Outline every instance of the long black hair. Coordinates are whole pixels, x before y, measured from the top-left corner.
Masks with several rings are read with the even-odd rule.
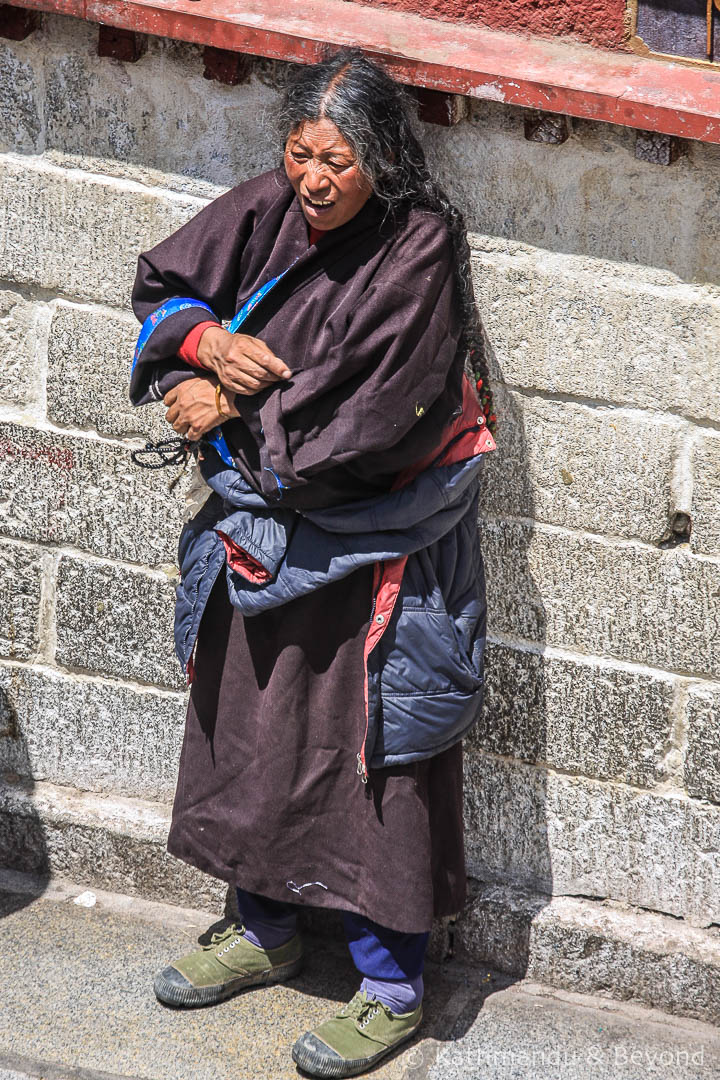
[[[461,307],[463,330],[458,347],[464,354],[466,368],[475,380],[482,379],[480,390],[486,412],[492,411],[482,329],[473,291],[469,249],[464,218],[429,171],[424,152],[413,131],[409,118],[411,103],[409,96],[380,66],[367,58],[357,49],[344,49],[313,65],[293,67],[289,70],[277,116],[278,129],[284,140],[308,121],[329,120],[335,125],[355,153],[360,170],[370,183],[388,218],[397,226],[412,208],[428,210],[444,220],[451,238],[454,256],[454,270]]]

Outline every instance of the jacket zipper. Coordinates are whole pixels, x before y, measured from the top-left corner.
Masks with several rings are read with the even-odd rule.
[[[485,420],[484,416],[478,418],[478,421],[472,426],[464,429],[456,434],[442,449],[433,460],[427,468],[434,468],[442,458],[447,454],[448,450],[467,435],[481,427]]]
[[[366,659],[365,666],[365,675],[367,691],[366,696],[366,715],[365,730],[360,750],[357,755],[357,773],[363,784],[368,784],[368,773],[365,752],[369,726],[369,684]],[[451,439],[440,451],[429,467],[433,467],[447,453],[448,449],[468,434],[475,430],[485,422],[484,416],[480,416],[475,425],[465,428]],[[378,564],[380,568],[377,588],[373,596],[370,617],[371,623],[375,615],[378,594],[381,586],[385,565],[384,559]]]
[[[365,728],[361,748],[357,755],[357,774],[360,778],[363,784],[368,784],[368,773],[365,755],[366,744],[369,728],[369,683],[366,659],[365,664],[365,676],[367,689],[365,705]],[[384,560],[379,563],[378,586],[373,595],[370,616],[371,624],[375,614],[378,594],[381,587],[385,564]]]

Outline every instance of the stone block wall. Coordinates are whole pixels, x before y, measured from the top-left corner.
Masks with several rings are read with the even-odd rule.
[[[499,451],[488,464],[480,525],[487,568],[490,630],[486,710],[467,744],[467,850],[474,896],[454,935],[465,956],[576,989],[604,990],[705,1017],[720,1017],[720,391],[716,374],[720,319],[719,147],[689,144],[677,164],[665,168],[636,160],[632,131],[578,121],[561,147],[525,141],[521,110],[479,102],[456,128],[421,131],[429,157],[469,222],[476,289],[498,395]],[[6,865],[196,906],[221,902],[223,888],[167,857],[164,840],[182,732],[184,690],[171,645],[174,552],[189,478],[174,471],[142,472],[128,456],[143,437],[163,434],[162,409],[131,410],[125,389],[136,326],[128,307],[136,255],[188,220],[212,195],[277,163],[278,149],[271,122],[279,68],[258,59],[246,84],[229,88],[204,79],[200,49],[155,38],[135,65],[97,57],[95,27],[66,18],[45,17],[40,31],[20,43],[0,42],[0,765],[0,852]],[[676,511],[693,517],[691,541],[668,549],[658,545]]]

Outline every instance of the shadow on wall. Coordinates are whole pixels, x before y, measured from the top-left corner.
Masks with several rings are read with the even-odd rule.
[[[21,729],[12,694],[4,687],[0,687],[0,875],[0,919],[32,903],[46,888],[50,878],[49,859],[44,830],[40,817],[32,802],[34,787],[27,745]]]
[[[480,528],[487,586],[489,639],[486,654],[485,704],[481,717],[466,742],[466,848],[471,885],[470,898],[457,927],[458,955],[512,976],[525,976],[529,962],[531,921],[549,900],[553,888],[546,808],[547,773],[532,766],[547,759],[548,728],[544,660],[546,617],[542,597],[531,572],[529,550],[533,535],[534,502],[529,477],[523,418],[510,397],[503,392],[503,379],[490,345],[488,359],[498,412],[497,452],[488,459],[481,505]],[[509,507],[500,486],[507,483],[508,462],[513,471],[512,482],[515,520],[502,520]]]
[[[28,155],[42,154],[59,164],[120,177],[202,197],[213,197],[224,189],[276,166],[278,157],[271,116],[277,96],[278,72],[287,65],[271,59],[253,58],[241,85],[231,86],[205,78],[202,45],[148,36],[146,52],[131,64],[98,55],[98,25],[44,12],[40,28],[22,42],[0,41],[0,66],[14,90],[3,99],[9,106],[0,117],[0,149]]]
[[[20,154],[44,154],[57,161],[182,192],[209,196],[277,165],[278,156],[272,119],[283,62],[253,59],[247,82],[229,87],[203,77],[202,51],[199,46],[150,37],[146,54],[130,65],[97,56],[97,27],[67,17],[45,15],[41,29],[22,42],[0,42],[0,64],[14,93],[0,116],[0,148]],[[716,195],[720,146],[687,141],[671,166],[637,158],[637,133],[632,129],[568,117],[568,139],[559,146],[530,141],[524,135],[528,110],[492,101],[471,101],[469,118],[452,128],[422,124],[422,139],[432,166],[455,202],[464,209],[469,230],[548,250],[669,271],[685,281],[720,281],[720,225]]]
[[[552,252],[605,260],[651,270],[667,271],[686,282],[717,282],[720,278],[720,218],[717,213],[717,177],[720,164],[720,145],[680,140],[680,157],[667,167],[636,157],[637,131],[600,122],[568,118],[568,140],[556,146],[526,140],[524,123],[529,111],[495,102],[474,101],[469,119],[448,130],[424,124],[423,137],[429,160],[453,198],[464,210],[469,231],[525,244]]]

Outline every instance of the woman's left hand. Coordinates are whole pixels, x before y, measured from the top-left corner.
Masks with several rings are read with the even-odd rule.
[[[217,381],[206,377],[200,376],[182,382],[167,393],[163,400],[168,409],[166,419],[176,432],[194,442],[204,434],[217,426],[228,417],[237,417],[239,413],[234,404],[234,395],[222,389],[220,393],[220,404],[226,416],[221,416],[217,410],[216,391]]]

